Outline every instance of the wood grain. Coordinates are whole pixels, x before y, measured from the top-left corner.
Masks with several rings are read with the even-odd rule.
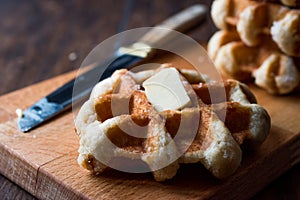
[[[2,199],[22,199],[33,200],[37,199],[35,197],[31,195],[20,187],[18,185],[14,184],[4,177],[2,176],[0,176],[0,183],[1,181],[0,192],[1,190],[0,197]],[[10,193],[6,193],[2,191],[8,190],[10,191]]]

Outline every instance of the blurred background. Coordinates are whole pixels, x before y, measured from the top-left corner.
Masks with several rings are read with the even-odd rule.
[[[212,0],[100,0],[64,0],[66,1],[52,0],[0,0],[0,36],[1,40],[0,49],[0,67],[2,76],[0,79],[0,93],[1,95],[32,84],[78,68],[83,60],[94,47],[104,40],[113,35],[126,30],[134,28],[152,26],[160,22],[169,16],[183,9],[196,3],[200,3],[205,4],[210,7]],[[293,199],[299,195],[300,181],[298,180],[300,176],[298,165],[272,183],[266,188],[255,196],[254,199]],[[35,198],[0,174],[0,199],[35,199]],[[203,45],[205,44],[213,33],[217,30],[213,24],[208,12],[206,21],[187,34]]]
[[[163,20],[167,17],[187,7],[196,3],[203,3],[210,6],[211,1],[183,0],[104,0],[89,0],[61,1],[45,0],[41,1],[35,0],[12,0],[10,1],[1,1],[0,8],[0,36],[1,40],[0,51],[0,64],[2,72],[6,76],[5,79],[0,79],[0,95],[8,92],[57,75],[78,68],[83,60],[92,49],[101,42],[111,36],[118,33],[129,29],[148,26],[153,26]],[[198,41],[205,42],[212,34],[217,29],[213,26],[209,16],[203,25],[195,29],[190,35]]]

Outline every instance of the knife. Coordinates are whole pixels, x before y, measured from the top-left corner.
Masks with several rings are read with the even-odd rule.
[[[184,32],[198,24],[204,19],[207,12],[207,7],[200,4],[196,4],[172,16],[156,26],[148,32],[137,42],[128,47],[121,47],[116,51],[112,57],[104,62],[99,64],[90,70],[80,75],[75,79],[73,79],[38,101],[21,113],[18,119],[18,127],[23,132],[27,132],[71,107],[72,103],[80,101],[90,93],[95,84],[92,80],[100,81],[112,75],[112,73],[116,70],[124,68],[128,68],[147,58],[151,54],[153,44],[158,44],[170,41],[170,34],[167,30],[174,30]],[[76,83],[76,90],[72,91]],[[142,44],[143,50],[139,50]],[[101,73],[102,77],[97,77]]]

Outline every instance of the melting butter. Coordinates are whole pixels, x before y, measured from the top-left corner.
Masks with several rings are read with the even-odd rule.
[[[190,99],[185,90],[182,82],[181,81],[179,72],[174,68],[167,68],[160,71],[143,82],[143,86],[145,90],[146,95],[149,101],[155,108],[159,112],[167,110],[176,110],[181,108],[190,103]]]

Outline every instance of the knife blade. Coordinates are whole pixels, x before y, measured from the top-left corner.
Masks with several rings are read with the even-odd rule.
[[[111,58],[102,63],[99,64],[90,70],[80,75],[76,78],[66,83],[51,93],[44,97],[22,112],[22,114],[18,119],[18,127],[23,132],[27,132],[52,118],[70,108],[73,102],[79,101],[88,95],[91,91],[95,83],[89,80],[95,80],[100,81],[112,75],[113,72],[118,69],[127,68],[136,64],[149,56],[152,50],[151,47],[154,43],[168,42],[168,31],[160,31],[163,29],[156,29],[154,28],[147,33],[137,42],[128,47],[120,47]],[[183,32],[191,28],[201,22],[205,17],[207,10],[206,6],[199,4],[192,6],[167,19],[155,27],[163,28]],[[136,46],[139,46],[143,44],[143,50],[137,50]],[[73,88],[76,80],[76,93],[74,93]],[[96,77],[101,73],[102,77]]]

